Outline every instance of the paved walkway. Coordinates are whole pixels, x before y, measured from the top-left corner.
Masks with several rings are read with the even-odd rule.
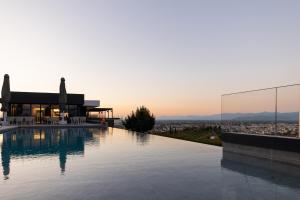
[[[0,133],[14,129],[18,128],[18,126],[3,126],[5,127],[1,126],[0,129]]]

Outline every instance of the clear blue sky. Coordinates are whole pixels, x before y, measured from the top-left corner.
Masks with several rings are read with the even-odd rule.
[[[300,22],[300,0],[266,0],[236,1],[168,0],[55,0],[17,1],[0,1],[0,67],[2,75],[6,73],[11,75],[11,90],[57,92],[61,75],[65,77],[68,92],[85,93],[88,99],[101,99],[102,105],[114,107],[117,114],[124,115],[140,105],[146,105],[157,115],[196,115],[220,113],[220,95],[227,92],[261,88],[300,82]]]

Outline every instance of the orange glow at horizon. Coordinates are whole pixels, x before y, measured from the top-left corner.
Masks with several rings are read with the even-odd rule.
[[[282,1],[272,4],[267,1],[236,1],[232,4],[225,1],[173,1],[171,6],[169,1],[78,1],[62,0],[26,1],[19,0],[15,1],[1,1],[0,12],[1,29],[0,34],[0,80],[1,88],[4,74],[10,74],[11,91],[46,92],[59,92],[60,77],[65,77],[67,93],[85,94],[87,100],[100,100],[102,107],[114,108],[114,116],[125,116],[144,104],[155,116],[192,115],[209,115],[221,113],[221,95],[225,93],[299,83],[300,65],[299,52],[300,42],[299,38],[300,32],[299,20],[300,16],[298,1]],[[260,102],[256,99],[235,99],[225,102],[228,107],[222,107],[229,112],[272,111],[274,101],[265,95]],[[294,110],[296,99],[285,100],[281,97],[279,111]],[[288,91],[287,96],[291,97]]]
[[[116,116],[123,117],[128,115],[129,114],[137,108],[141,106],[146,106],[156,117],[165,116],[177,116],[200,115],[206,115],[219,114],[221,111],[221,103],[219,99],[218,100],[209,102],[201,102],[201,105],[200,103],[191,101],[192,102],[188,103],[188,99],[186,102],[172,102],[168,104],[166,103],[161,103],[161,104],[154,102],[142,103],[134,102],[131,104],[123,101],[124,105],[116,104],[118,105],[108,104],[114,108],[115,117]],[[107,107],[106,106],[102,104],[101,106]]]

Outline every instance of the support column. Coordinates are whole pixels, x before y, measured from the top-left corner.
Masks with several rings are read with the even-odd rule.
[[[41,115],[42,117],[41,111],[42,113],[41,107],[41,103],[40,106],[40,110],[39,114],[40,118],[40,125],[42,122]]]

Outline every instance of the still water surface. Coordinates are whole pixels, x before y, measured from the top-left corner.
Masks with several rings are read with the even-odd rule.
[[[222,148],[151,135],[131,133],[120,129],[110,129],[106,130],[94,129],[20,129],[0,134],[2,179],[0,179],[0,199],[61,199],[128,199],[132,200],[153,199],[244,199],[300,199],[300,177],[297,168],[281,165],[277,168],[275,163],[265,163],[261,164],[259,160],[243,159],[252,161],[248,164],[238,162],[241,158],[233,155],[223,154]],[[281,172],[271,170],[281,168]]]

